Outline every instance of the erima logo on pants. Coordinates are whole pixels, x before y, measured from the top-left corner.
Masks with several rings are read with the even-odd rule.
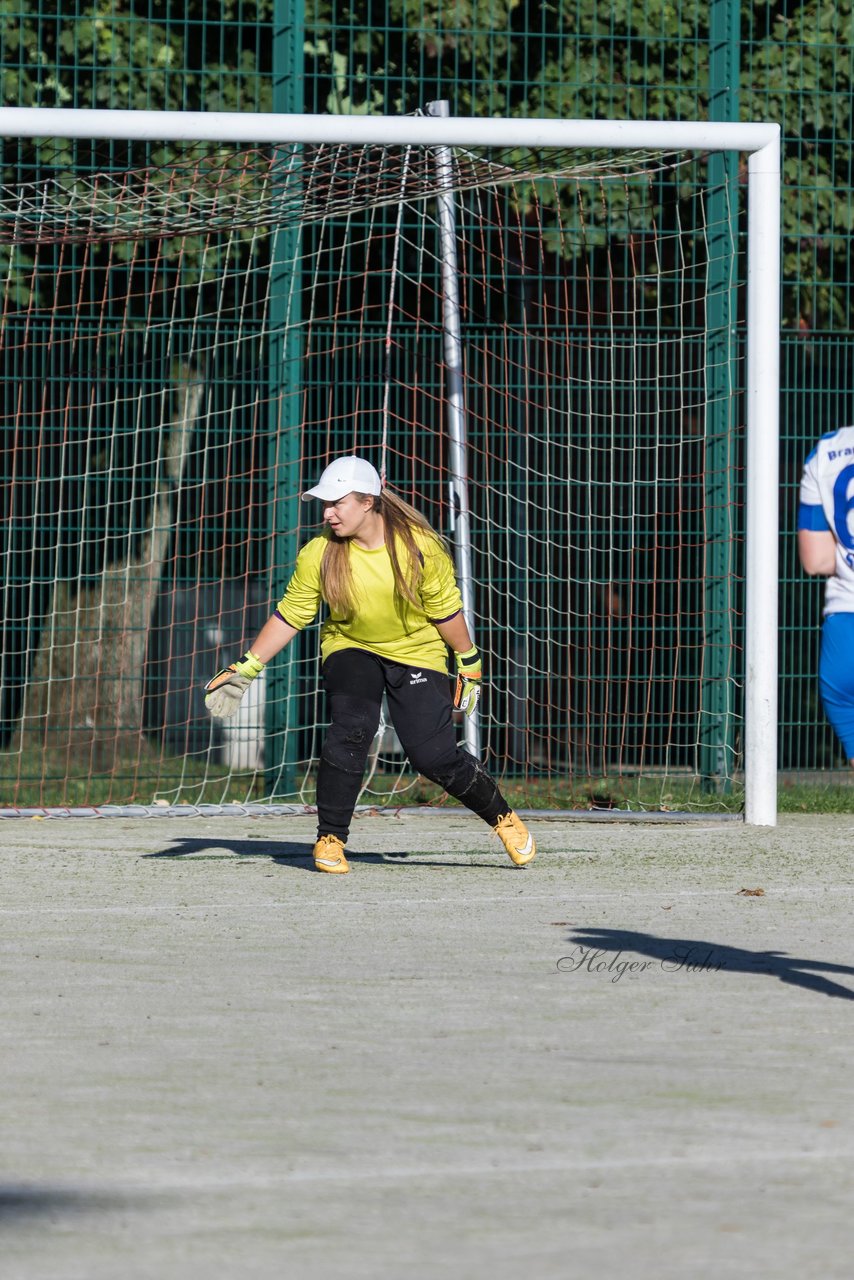
[[[422,671],[411,671],[409,684],[412,686],[423,683],[427,683],[427,678],[423,676]]]

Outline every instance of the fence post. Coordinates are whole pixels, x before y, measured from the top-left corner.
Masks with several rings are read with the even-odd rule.
[[[269,504],[265,531],[270,545],[269,578],[273,595],[282,587],[296,556],[299,507],[302,402],[299,262],[300,228],[284,226],[271,231],[269,315],[269,391],[267,467]],[[265,678],[265,792],[269,799],[294,792],[298,729],[298,640],[270,665]],[[274,0],[272,67],[273,111],[298,114],[304,110],[304,7],[289,0]],[[282,154],[284,162],[297,157],[298,149],[290,144]]]
[[[704,791],[730,793],[739,749],[735,740],[734,691],[738,674],[733,668],[736,645],[734,580],[740,569],[732,560],[734,514],[738,378],[735,351],[737,312],[736,240],[738,232],[738,155],[732,151],[709,155],[707,320],[705,334],[706,405],[703,468],[704,578],[700,744],[699,767]],[[709,120],[734,123],[739,120],[740,0],[711,0],[709,35]]]

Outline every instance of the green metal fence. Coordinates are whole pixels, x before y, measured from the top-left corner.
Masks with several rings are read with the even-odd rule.
[[[852,84],[854,80],[854,8],[849,0],[781,4],[655,0],[586,0],[533,7],[506,0],[452,0],[441,5],[412,0],[307,0],[229,0],[214,5],[210,0],[78,0],[76,7],[65,0],[0,0],[0,84],[5,105],[404,113],[447,98],[451,114],[684,119],[697,117],[779,120],[784,138],[781,556],[781,767],[795,774],[843,769],[842,753],[820,714],[815,680],[821,587],[799,571],[795,554],[794,521],[800,465],[815,438],[854,417],[854,365],[851,312],[852,234]],[[297,523],[286,513],[278,518],[283,532]],[[710,606],[726,613],[726,595]],[[710,719],[727,711],[710,706]],[[725,313],[715,328],[726,331]]]

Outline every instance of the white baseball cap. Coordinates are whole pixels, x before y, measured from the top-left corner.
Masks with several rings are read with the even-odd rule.
[[[307,501],[315,497],[326,502],[335,502],[349,493],[354,492],[370,495],[380,495],[382,487],[380,476],[374,467],[365,459],[355,456],[347,456],[336,459],[325,468],[317,485],[302,494],[302,500]]]

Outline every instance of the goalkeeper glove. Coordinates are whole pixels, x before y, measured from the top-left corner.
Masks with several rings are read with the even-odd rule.
[[[454,707],[462,710],[470,717],[478,704],[482,689],[482,666],[480,656],[476,646],[466,653],[455,653],[457,676],[454,700]]]
[[[220,718],[229,718],[236,714],[241,700],[250,684],[264,669],[265,664],[249,651],[241,660],[218,672],[204,687],[206,709],[212,716]]]

